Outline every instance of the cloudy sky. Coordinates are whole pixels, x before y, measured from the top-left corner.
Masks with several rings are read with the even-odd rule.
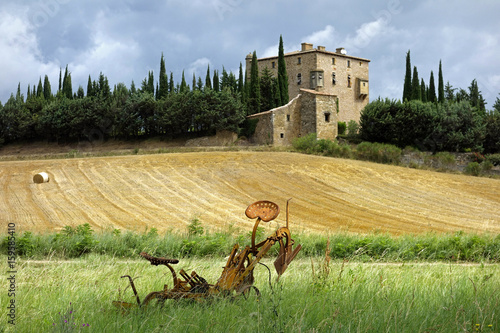
[[[500,91],[500,0],[353,0],[347,1],[327,0],[97,0],[2,0],[0,7],[0,102],[5,103],[20,81],[24,95],[28,84],[37,84],[40,76],[48,75],[53,89],[57,89],[59,70],[67,65],[72,75],[73,90],[81,85],[86,89],[88,76],[97,79],[100,72],[107,76],[111,85],[122,82],[129,86],[133,79],[138,87],[151,69],[157,78],[162,51],[166,60],[167,72],[172,72],[177,83],[184,69],[189,83],[193,72],[204,78],[208,63],[212,69],[237,71],[247,54],[256,50],[258,57],[276,55],[279,38],[283,34],[285,52],[298,50],[302,41],[324,46],[332,51],[341,46],[347,49],[348,54],[370,59],[370,96],[372,100],[378,97],[401,98],[405,67],[405,53],[411,49],[411,61],[428,85],[431,69],[437,78],[439,60],[443,63],[444,81],[449,81],[452,86],[466,89],[476,78],[490,110]]]

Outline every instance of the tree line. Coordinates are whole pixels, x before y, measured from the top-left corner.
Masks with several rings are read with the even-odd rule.
[[[486,110],[486,104],[475,79],[471,83],[467,90],[461,88],[457,89],[450,85],[449,81],[444,85],[441,60],[439,63],[438,86],[436,91],[433,72],[431,70],[429,84],[425,83],[423,79],[419,79],[417,66],[411,67],[410,50],[406,56],[406,72],[404,82],[402,100],[378,99],[368,104],[362,112],[360,120],[360,135],[362,139],[367,141],[394,144],[402,148],[409,146],[414,146],[422,150],[433,151],[449,151],[453,152],[466,151],[472,151],[488,153],[500,153],[500,99],[497,98],[492,110]]]
[[[238,132],[246,125],[245,116],[288,103],[288,81],[284,64],[283,41],[280,35],[279,53],[280,57],[279,73],[277,78],[266,68],[260,74],[257,61],[252,61],[252,77],[247,81],[241,62],[237,78],[234,73],[226,71],[224,66],[221,73],[217,70],[211,71],[209,64],[204,80],[193,73],[192,82],[188,83],[183,70],[180,83],[175,82],[171,71],[169,76],[166,70],[165,57],[161,54],[159,75],[156,79],[153,71],[149,71],[139,87],[132,81],[129,88],[123,83],[118,83],[111,89],[108,79],[101,71],[96,81],[89,76],[86,90],[81,86],[74,92],[70,73],[67,65],[64,71],[60,70],[58,88],[54,94],[48,76],[39,79],[38,85],[28,85],[26,96],[21,92],[21,86],[19,82],[16,95],[12,94],[4,106],[0,101],[0,144],[41,140],[53,141],[61,143],[75,141],[115,138],[120,139],[134,139],[158,136],[175,137],[186,135],[209,135],[218,130],[227,130]]]

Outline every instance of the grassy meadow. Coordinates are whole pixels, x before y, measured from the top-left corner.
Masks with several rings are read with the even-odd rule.
[[[16,296],[17,312],[15,328],[7,323],[4,315],[0,325],[0,331],[5,332],[250,332],[498,332],[500,325],[500,264],[439,262],[367,263],[342,260],[331,260],[328,256],[296,259],[277,283],[271,257],[262,261],[273,270],[270,285],[268,269],[260,265],[256,268],[255,283],[262,293],[260,298],[213,299],[202,302],[167,302],[163,308],[154,305],[144,309],[135,309],[123,314],[112,305],[113,300],[135,301],[127,279],[120,279],[120,275],[129,274],[134,277],[141,300],[150,291],[163,290],[163,284],[172,284],[171,276],[165,267],[150,266],[146,260],[127,260],[105,255],[88,255],[81,258],[69,260],[18,260],[17,291]],[[179,262],[177,269],[193,270],[214,284],[222,270],[224,259],[186,259]],[[6,271],[7,256],[1,255],[0,259],[2,271]],[[7,293],[0,293],[1,307],[8,302]],[[7,289],[7,279],[2,279],[0,285],[3,291]]]
[[[168,233],[161,235],[154,228],[142,233],[114,230],[95,232],[87,225],[64,228],[62,232],[54,234],[37,234],[26,232],[16,236],[16,326],[9,325],[5,315],[0,323],[0,332],[498,332],[500,325],[500,236],[469,234],[465,233],[392,236],[384,233],[319,235],[313,234],[295,234],[294,239],[304,247],[279,281],[273,267],[277,246],[262,261],[270,270],[259,264],[255,271],[255,284],[261,292],[261,297],[214,298],[201,302],[167,301],[163,309],[154,304],[145,309],[136,309],[123,313],[112,305],[113,300],[136,302],[127,280],[119,277],[127,274],[134,277],[141,301],[149,292],[162,290],[164,284],[172,285],[171,273],[164,267],[152,266],[137,254],[143,250],[155,255],[182,259],[175,269],[194,270],[211,284],[217,281],[233,243],[248,244],[250,235],[239,230],[209,232],[194,218],[183,235]],[[0,243],[0,270],[9,272],[6,236]],[[2,307],[13,299],[3,291],[0,295]],[[9,280],[1,279],[0,286],[5,292],[9,289]],[[267,233],[259,228],[256,239],[263,239]]]

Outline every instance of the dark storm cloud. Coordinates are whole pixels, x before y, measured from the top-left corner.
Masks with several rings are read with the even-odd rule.
[[[283,35],[286,52],[298,49],[302,41],[326,46],[330,51],[340,46],[346,47],[349,54],[370,59],[370,94],[372,99],[379,97],[401,98],[406,52],[411,49],[412,63],[418,67],[420,77],[428,81],[432,69],[437,76],[439,60],[443,60],[444,79],[456,87],[467,88],[473,78],[477,79],[490,108],[500,89],[500,70],[496,64],[500,52],[499,37],[500,26],[496,17],[500,7],[500,3],[494,0],[466,1],[423,0],[344,1],[314,0],[306,2],[297,0],[154,0],[150,1],[122,0],[92,0],[86,1],[68,0],[4,1],[0,6],[0,74],[0,101],[5,102],[20,80],[23,91],[28,84],[36,84],[40,76],[47,74],[55,88],[60,68],[68,65],[72,75],[74,89],[81,85],[85,88],[89,73],[95,79],[102,71],[109,79],[111,84],[122,82],[128,85],[133,79],[138,86],[149,70],[158,74],[160,57],[163,52],[168,70],[173,72],[178,82],[183,69],[190,81],[193,72],[204,77],[207,65],[214,69],[236,70],[247,54],[256,50],[259,56],[276,54],[279,35]]]

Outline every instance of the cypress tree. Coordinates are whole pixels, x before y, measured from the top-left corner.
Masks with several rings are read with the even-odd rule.
[[[421,80],[420,90],[421,88],[421,99],[423,102],[427,102],[427,94],[426,87],[423,77]]]
[[[436,102],[437,99],[436,96],[435,86],[434,79],[433,71],[431,71],[430,78],[429,89],[427,98],[429,102]]]
[[[40,76],[38,86],[36,92],[36,96],[39,97],[43,96],[43,87],[41,78]],[[35,94],[34,90],[33,92],[33,96]]]
[[[59,82],[58,91],[59,92],[63,91],[62,90],[62,69],[60,68]]]
[[[43,90],[43,94],[45,99],[48,100],[52,97],[51,87],[49,79],[47,75],[45,75],[44,79]]]
[[[442,69],[442,64],[440,59],[439,65],[438,82],[438,101],[439,103],[443,103],[445,101],[444,86],[443,76]]]
[[[256,51],[253,52],[251,66],[249,95],[248,100],[248,114],[254,114],[260,112],[260,104],[261,104],[259,72]]]
[[[16,95],[16,101],[19,102],[23,102],[23,97],[21,93],[20,83],[19,81]]]
[[[71,79],[71,75],[68,71],[68,64],[65,69],[65,73],[63,78],[62,87],[62,91],[63,95],[70,99],[74,98],[73,97],[72,86]]]
[[[154,79],[154,75],[153,71],[149,71],[148,74],[148,78],[147,85],[149,94],[150,92],[154,97],[155,90]]]
[[[195,74],[193,71],[192,85],[192,89],[193,91],[196,90],[197,86],[196,85],[196,81],[197,83]]]
[[[213,90],[217,92],[220,91],[219,84],[220,83],[219,78],[218,71],[216,70],[214,70],[213,82]]]
[[[94,95],[92,82],[90,74],[89,76],[87,86],[87,97],[95,96]]]
[[[169,93],[173,93],[174,91],[174,83],[173,74],[171,71],[170,75],[169,86]]]
[[[130,94],[135,94],[137,92],[135,84],[136,83],[132,80],[130,88]]]
[[[166,73],[166,70],[164,56],[162,52],[160,63],[159,84],[157,96],[157,100],[167,96],[168,94],[169,87],[168,86],[168,77]]]
[[[201,91],[203,88],[203,83],[201,77],[198,77],[197,84],[197,89]]]
[[[411,100],[412,92],[412,86],[411,69],[410,50],[408,50],[406,57],[406,71],[405,75],[403,91],[403,95],[402,99],[403,101],[407,100]]]
[[[280,34],[279,48],[278,59],[278,86],[280,98],[280,106],[287,104],[289,100],[288,87],[288,79],[284,54],[283,40]]]
[[[237,90],[240,94],[243,94],[244,84],[244,80],[243,73],[242,64],[240,61],[239,74]]]
[[[208,64],[207,71],[207,72],[205,80],[205,88],[208,89],[212,89],[212,86],[210,74],[210,67]]]
[[[421,88],[419,79],[418,74],[417,68],[415,65],[413,70],[412,85],[412,89],[411,100],[421,100]]]
[[[181,82],[180,89],[179,89],[181,93],[186,92],[188,90],[187,85],[185,78],[184,71],[182,73],[182,77]]]

